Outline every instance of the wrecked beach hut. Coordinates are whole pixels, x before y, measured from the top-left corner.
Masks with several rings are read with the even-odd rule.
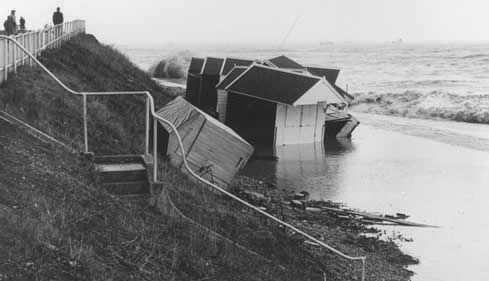
[[[339,75],[340,70],[338,69],[310,66],[304,66],[295,61],[287,56],[282,55],[268,60],[264,60],[265,65],[287,70],[294,72],[309,74],[320,77],[324,77],[345,99],[349,105],[354,98],[354,97],[348,93],[336,84],[337,79]]]
[[[225,59],[220,58],[206,57],[202,68],[201,75],[200,86],[198,98],[198,102],[196,106],[212,116],[215,116],[216,109],[217,95],[217,91],[215,87],[220,80],[220,73],[224,60]]]
[[[348,93],[336,84],[337,79],[339,75],[340,70],[338,69],[325,68],[321,67],[317,67],[307,66],[306,71],[311,74],[316,76],[323,77],[334,87],[343,97],[347,102],[349,104],[353,101],[354,97]]]
[[[305,67],[288,57],[283,55],[276,57],[266,60],[264,60],[264,64],[268,66],[284,69],[287,69],[293,71],[303,72],[305,71]]]
[[[221,79],[222,80],[234,67],[238,66],[248,66],[254,63],[254,61],[252,60],[228,57],[224,59],[224,62],[220,73]]]
[[[224,75],[226,75],[234,66],[251,65],[254,61],[245,59],[233,58],[224,58],[206,57],[205,59],[199,58],[192,58],[188,73],[186,98],[190,103],[214,117],[216,117],[216,109],[217,95],[216,86]]]
[[[218,93],[218,105],[219,119],[253,144],[267,146],[318,142],[324,140],[325,136],[335,136],[339,131],[329,132],[325,122],[327,111],[341,113],[346,112],[347,102],[325,78],[302,73],[298,73],[257,64],[247,67],[236,67],[217,85]],[[350,119],[341,118],[338,124],[346,125],[351,119],[351,115],[345,113]],[[355,125],[349,129],[354,129]],[[332,129],[337,130],[336,126]]]
[[[235,175],[247,162],[254,151],[253,147],[230,128],[220,122],[197,108],[181,97],[177,97],[159,110],[157,112],[158,115],[172,122],[177,128],[181,136],[185,150],[185,156],[192,170],[204,178],[223,187],[227,187]],[[185,173],[188,173],[183,165],[183,160],[176,136],[172,132],[171,128],[160,121],[160,125],[169,133],[168,142],[166,152],[170,160],[171,165],[180,169]]]
[[[199,93],[200,89],[200,84],[202,67],[204,63],[204,58],[192,57],[189,67],[187,75],[186,91],[186,95],[185,97],[190,103],[195,104],[198,102]]]

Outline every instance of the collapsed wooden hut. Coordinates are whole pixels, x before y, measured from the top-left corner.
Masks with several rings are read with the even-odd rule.
[[[158,115],[170,121],[176,126],[179,133],[181,135],[186,155],[184,156],[187,160],[192,170],[206,179],[217,184],[222,187],[227,187],[230,183],[237,171],[245,165],[253,153],[254,149],[251,145],[230,128],[192,105],[181,97],[177,97],[159,110],[157,112]],[[170,160],[171,165],[180,169],[185,173],[188,173],[183,165],[183,160],[176,136],[170,127],[160,121],[160,125],[168,132],[168,140],[166,149],[164,149]]]
[[[347,137],[358,123],[351,119],[351,115],[344,112],[348,104],[343,97],[324,77],[314,76],[307,73],[299,73],[258,64],[254,64],[248,67],[236,67],[217,85],[218,93],[218,106],[219,119],[237,132],[247,140],[257,145],[280,145],[323,141],[325,137],[336,137],[349,121],[355,124],[351,127]],[[338,128],[325,126],[327,110],[345,114],[338,123],[344,126]]]

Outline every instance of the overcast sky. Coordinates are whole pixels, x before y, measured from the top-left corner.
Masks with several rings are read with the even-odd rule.
[[[67,20],[78,18],[87,20],[88,32],[95,34],[104,43],[124,44],[173,43],[223,43],[280,44],[291,29],[286,43],[316,43],[320,41],[392,41],[401,38],[405,41],[489,41],[489,0],[467,0],[463,1],[447,0],[303,0],[299,1],[283,0],[145,0],[130,1],[112,0],[17,0],[13,1],[1,0],[0,13],[5,19],[11,9],[16,9],[18,18],[23,15],[27,22],[27,27],[36,29],[51,21],[52,12],[59,5]]]

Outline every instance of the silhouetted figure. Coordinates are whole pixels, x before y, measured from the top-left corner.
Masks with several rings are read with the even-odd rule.
[[[22,17],[21,16],[19,21],[20,25],[20,30],[21,32],[25,32],[26,29],[25,24],[25,19]]]
[[[62,24],[64,20],[63,15],[64,14],[60,12],[60,8],[58,6],[56,12],[53,13],[53,18],[52,18],[54,26],[55,25]]]
[[[12,10],[11,13],[8,18],[10,23],[10,28],[11,34],[17,34],[17,29],[16,14],[15,16],[16,11],[14,10]]]
[[[10,16],[7,16],[7,18],[4,22],[3,24],[6,35],[8,36],[12,35],[12,29],[10,20]]]

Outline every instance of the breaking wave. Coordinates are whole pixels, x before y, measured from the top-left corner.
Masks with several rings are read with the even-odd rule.
[[[462,95],[438,91],[434,91],[427,93],[423,93],[412,91],[408,91],[401,93],[359,93],[355,94],[355,99],[350,106],[354,111],[379,114],[401,116],[414,118],[437,119],[441,119],[464,122],[489,124],[489,94],[469,95]]]
[[[186,78],[188,66],[190,65],[191,55],[187,52],[180,52],[179,54],[169,57],[156,63],[152,66],[148,70],[151,76],[158,78],[163,78],[182,79]]]
[[[470,59],[485,58],[489,57],[489,54],[484,54],[480,53],[479,54],[475,54],[467,55],[460,58],[464,59]]]

